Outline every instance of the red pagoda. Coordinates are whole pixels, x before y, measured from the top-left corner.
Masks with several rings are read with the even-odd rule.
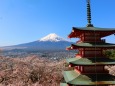
[[[103,50],[111,49],[115,49],[115,44],[107,43],[106,43],[104,39],[100,39],[103,37],[108,36],[114,34],[115,34],[115,28],[104,28],[94,27],[92,23],[91,25],[91,17],[90,6],[90,2],[91,1],[87,0],[87,17],[88,23],[86,27],[73,27],[72,31],[69,35],[68,37],[71,38],[79,38],[79,42],[78,40],[75,44],[71,44],[71,46],[66,48],[68,49],[66,50],[78,50],[78,52],[75,56],[77,57],[73,58],[70,58],[66,60],[69,65],[69,67],[71,67],[75,70],[71,70],[65,71],[63,72],[64,80],[60,85],[61,86],[104,86],[115,85],[115,76],[110,75],[108,71],[104,68],[107,65],[115,65],[115,60],[109,58],[103,55]]]

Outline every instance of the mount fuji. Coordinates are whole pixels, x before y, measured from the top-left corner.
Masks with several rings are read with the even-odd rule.
[[[54,33],[52,33],[40,39],[39,41],[44,41],[45,42],[46,41],[55,42],[64,41],[68,41]]]
[[[72,42],[69,41],[59,36],[54,33],[52,33],[36,41],[31,42],[17,45],[4,47],[5,50],[22,49],[25,50],[33,51],[48,50],[48,51],[53,50],[65,50],[68,45],[69,47]]]

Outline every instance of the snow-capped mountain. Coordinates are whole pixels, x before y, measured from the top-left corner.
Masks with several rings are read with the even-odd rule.
[[[4,47],[4,49],[16,49],[31,50],[35,50],[33,51],[38,50],[49,50],[47,51],[52,50],[65,50],[67,46],[70,46],[72,42],[70,42],[63,38],[59,36],[54,33],[50,34],[44,37],[39,40],[27,43],[25,43],[17,45],[12,46]]]
[[[68,41],[54,33],[52,33],[40,39],[39,41],[48,41],[55,42],[64,41]]]

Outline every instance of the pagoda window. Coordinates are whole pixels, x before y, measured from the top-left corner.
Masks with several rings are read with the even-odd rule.
[[[92,33],[85,33],[85,36],[94,36],[94,35],[93,31]],[[100,36],[100,34],[99,33],[95,33],[95,36]]]
[[[91,57],[96,55],[97,56],[102,56],[102,51],[84,51],[84,56],[88,56]]]
[[[86,36],[84,36],[84,40],[82,41],[88,42],[92,42],[97,41],[101,42],[100,34],[99,36],[98,33],[95,37],[93,33],[92,35]],[[85,34],[87,34],[86,32]]]
[[[95,50],[93,51],[97,50],[101,50],[101,48],[85,48],[85,50],[90,50],[88,51]]]
[[[94,66],[84,66],[83,69],[84,70],[83,73],[103,73],[107,70],[104,70],[104,66],[96,66],[96,64],[94,68]]]
[[[89,39],[97,40],[101,40],[100,37],[97,37],[91,36],[89,37],[85,37],[86,40],[91,40]]]
[[[101,54],[101,51],[85,51],[85,55],[86,55],[89,54],[87,55],[92,54]]]

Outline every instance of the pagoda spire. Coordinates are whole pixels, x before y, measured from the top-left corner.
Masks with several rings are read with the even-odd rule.
[[[87,27],[93,27],[93,24],[91,24],[91,11],[90,4],[90,0],[87,0],[87,20],[88,22]]]

